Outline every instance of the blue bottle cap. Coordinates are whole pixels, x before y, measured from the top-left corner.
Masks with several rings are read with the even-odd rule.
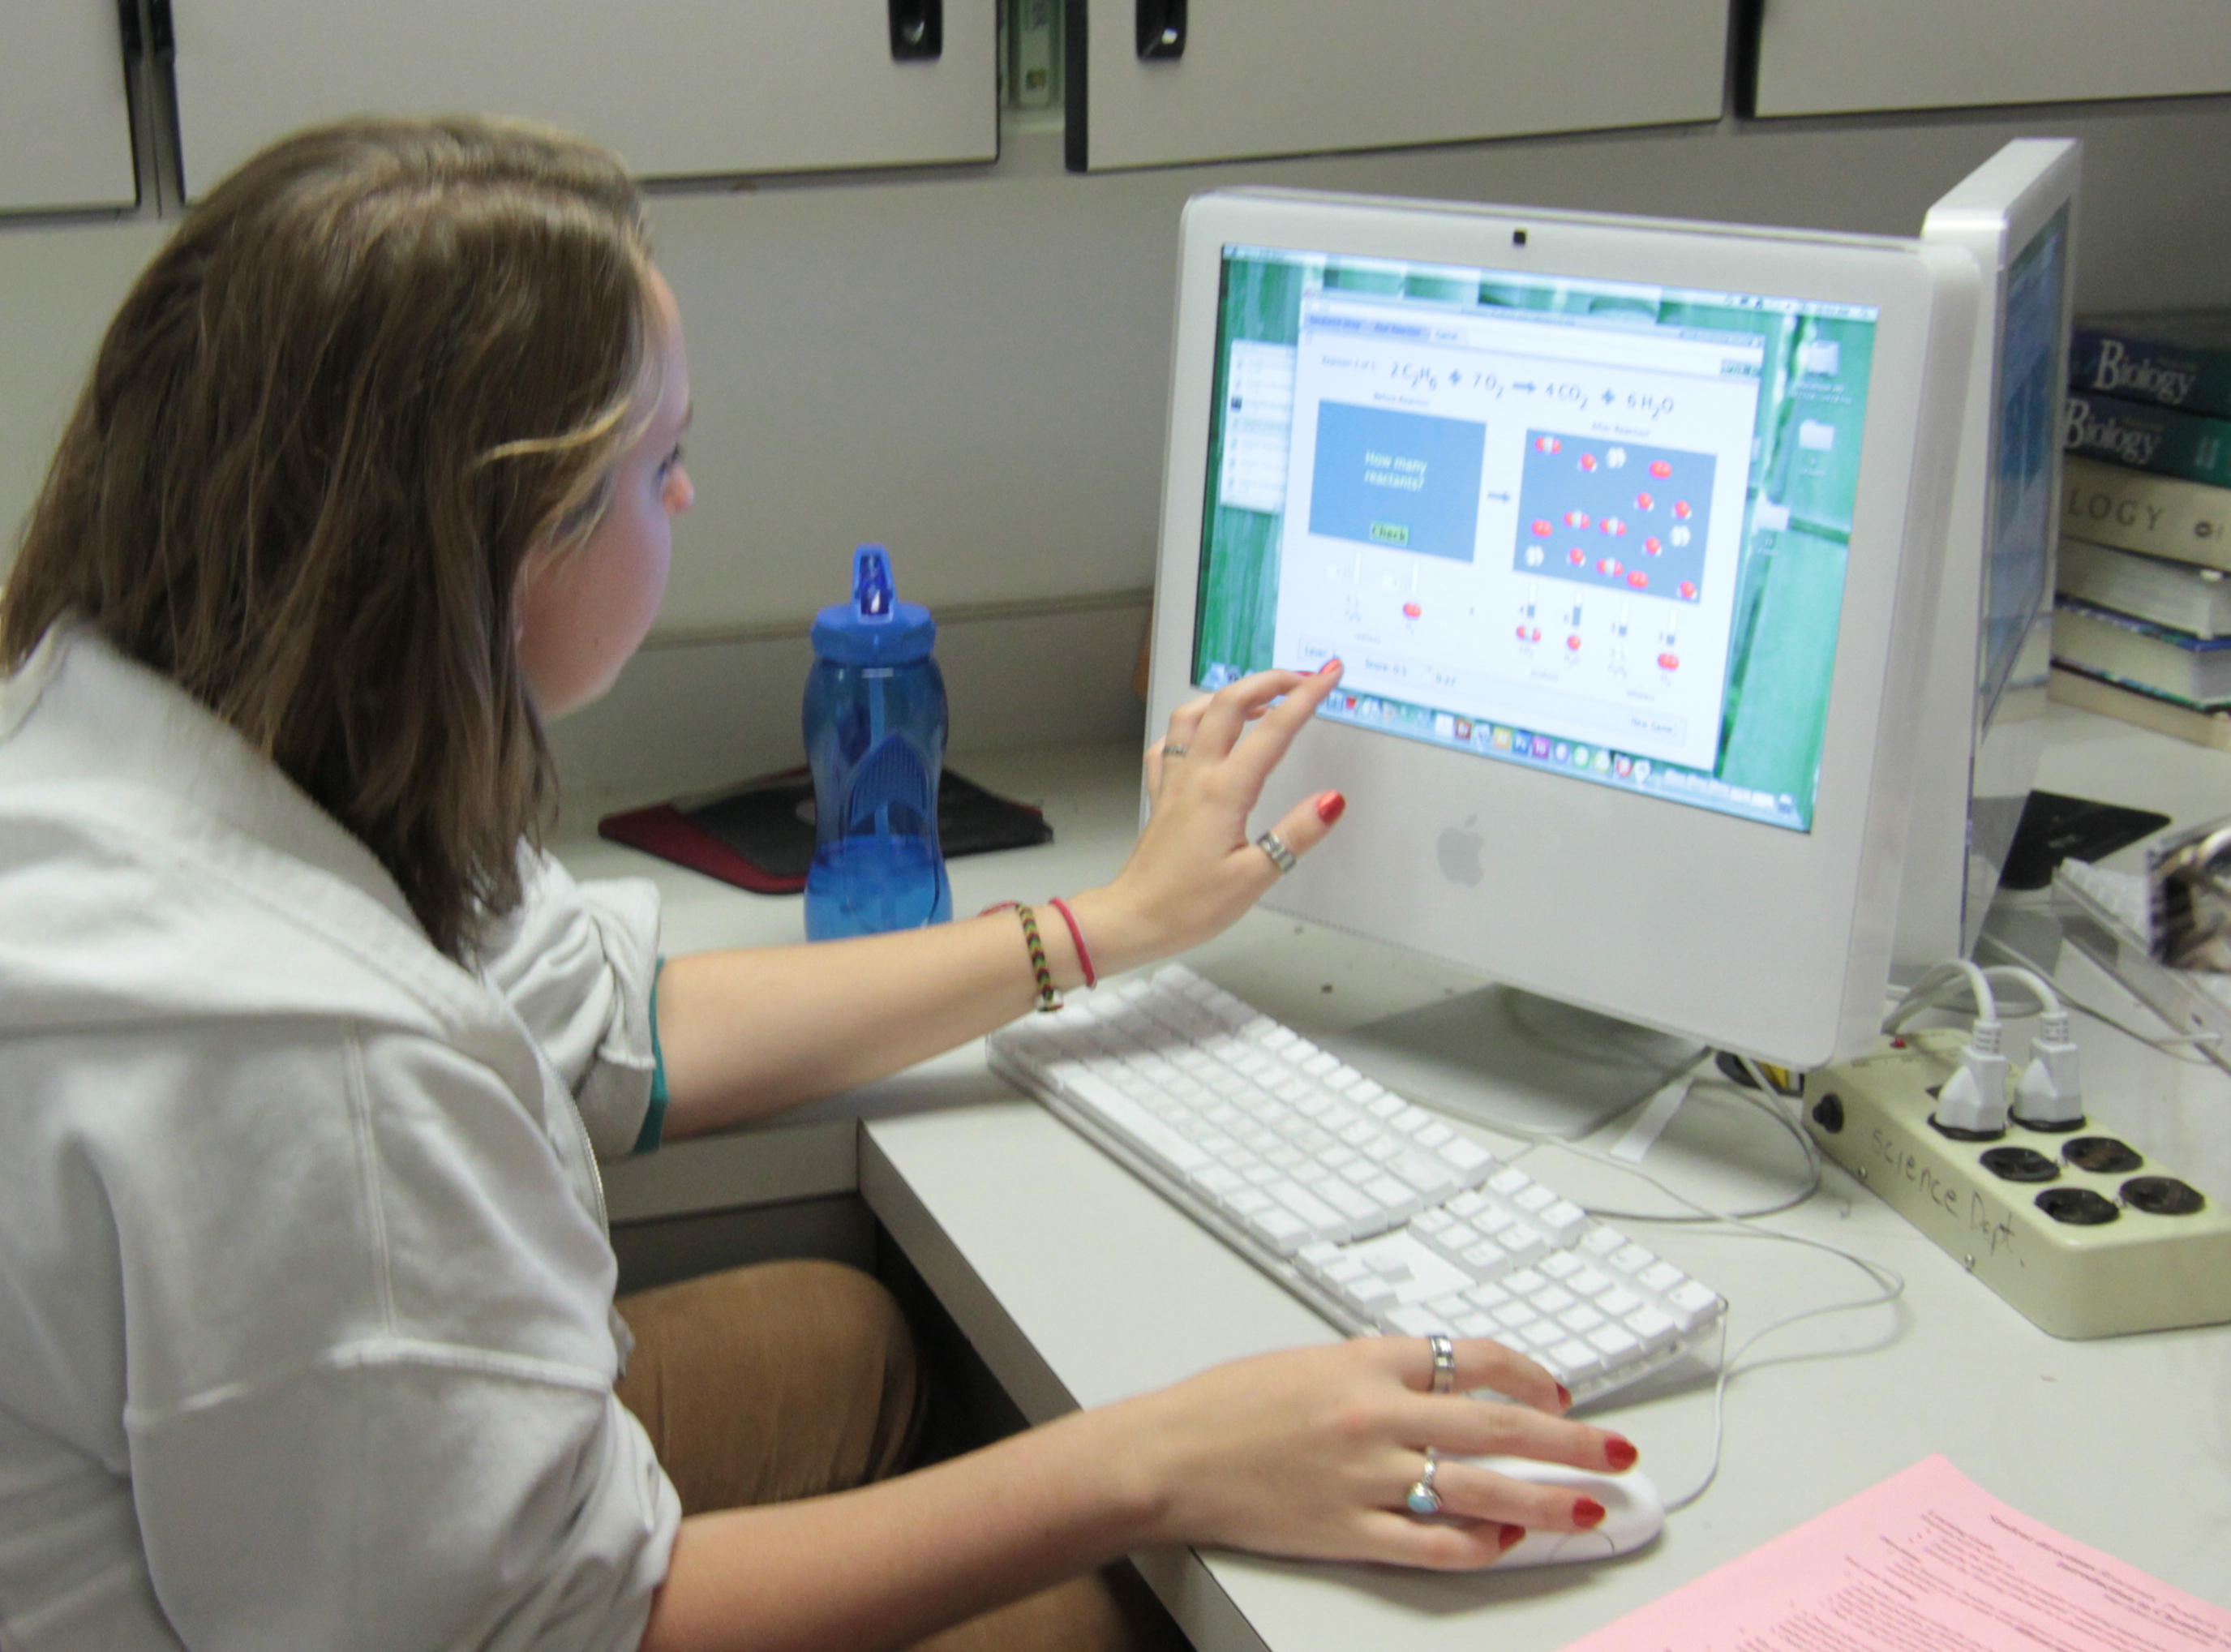
[[[922,659],[931,653],[935,636],[935,625],[926,606],[896,599],[887,551],[881,544],[860,545],[854,554],[852,601],[826,606],[818,612],[812,631],[812,644],[818,657],[844,664],[894,665]]]

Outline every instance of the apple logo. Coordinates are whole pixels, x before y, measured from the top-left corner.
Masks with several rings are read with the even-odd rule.
[[[1483,859],[1484,839],[1478,832],[1470,829],[1477,821],[1476,816],[1468,819],[1464,826],[1444,829],[1438,841],[1438,861],[1443,876],[1452,883],[1468,887],[1478,886],[1484,877]]]

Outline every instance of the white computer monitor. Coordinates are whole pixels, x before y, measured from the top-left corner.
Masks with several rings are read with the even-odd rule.
[[[1156,723],[1183,697],[1254,668],[1346,662],[1342,690],[1278,772],[1262,820],[1325,787],[1352,800],[1340,828],[1269,897],[1272,908],[1453,962],[1556,1003],[1797,1067],[1856,1053],[1875,1036],[1889,965],[1918,690],[1966,380],[1978,270],[1963,251],[1913,241],[1270,190],[1198,196],[1185,211],[1150,694]]]
[[[1924,238],[1963,248],[1978,262],[1982,281],[1935,638],[1927,666],[1892,975],[1908,983],[1937,963],[1969,955],[1980,933],[2034,781],[2044,734],[2059,516],[2061,418],[2072,309],[2080,144],[2074,139],[2026,139],[2011,141],[1929,209]]]

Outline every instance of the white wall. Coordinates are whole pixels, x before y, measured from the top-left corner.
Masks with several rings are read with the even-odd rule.
[[[1136,730],[1128,680],[1154,558],[1179,204],[1201,187],[1258,182],[1911,233],[1929,202],[2011,135],[2077,135],[2087,143],[2078,294],[2086,309],[2231,303],[2231,98],[1925,118],[1763,123],[1085,177],[1062,172],[1056,130],[1012,132],[999,165],[911,178],[806,181],[656,197],[654,230],[686,314],[698,417],[689,445],[700,505],[679,532],[677,567],[657,638],[607,703],[559,729],[557,743],[577,808],[704,787],[795,761],[803,625],[815,606],[841,597],[850,545],[874,537],[890,544],[903,590],[947,617],[940,651],[954,688],[955,749]],[[0,228],[0,521],[19,518],[97,328],[158,231],[135,224]]]

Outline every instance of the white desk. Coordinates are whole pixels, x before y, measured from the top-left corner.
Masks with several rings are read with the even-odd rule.
[[[1776,1223],[1888,1261],[1909,1280],[1902,1302],[1793,1328],[1760,1348],[1730,1390],[1725,1461],[1717,1485],[1645,1553],[1600,1566],[1447,1577],[1212,1555],[1147,1556],[1141,1563],[1203,1652],[1231,1649],[1556,1649],[1933,1452],[1942,1452],[1995,1495],[2202,1598],[2231,1604],[2231,1327],[2076,1344],[2046,1337],[1833,1166],[1824,1196]],[[617,1218],[859,1189],[1026,1414],[1035,1420],[1164,1383],[1222,1358],[1329,1336],[1322,1323],[1087,1144],[986,1072],[974,1046],[779,1124],[669,1149],[608,1177]],[[961,766],[986,784],[1046,802],[1058,837],[1046,848],[954,863],[956,910],[1014,896],[1030,899],[1106,878],[1127,843],[1137,795],[1130,759],[1118,752],[983,756]],[[1445,980],[1429,967],[1258,912],[1193,959],[1199,967],[1303,1030],[1349,1025],[1438,994]],[[2217,1196],[2231,1196],[2231,1080],[2213,1068],[2181,1064],[2079,1020],[2094,1112]],[[2056,707],[2041,786],[2165,810],[2182,822],[2231,812],[2231,760]],[[1654,1227],[1647,1241],[1729,1296],[1733,1339],[1796,1309],[1870,1289],[1848,1264],[1795,1247]],[[1791,1143],[1708,1097],[1691,1102],[1651,1155],[1649,1168],[1705,1198],[1746,1199],[1795,1169]],[[668,951],[799,937],[799,903],[758,900],[605,844],[564,846],[578,874],[650,872],[666,890]],[[1669,1497],[1692,1487],[1710,1460],[1710,1394],[1700,1386],[1608,1409]],[[1598,1165],[1543,1152],[1528,1168],[1575,1197],[1633,1208],[1646,1196]],[[2076,959],[2062,975],[2144,1024],[2147,1014]]]

